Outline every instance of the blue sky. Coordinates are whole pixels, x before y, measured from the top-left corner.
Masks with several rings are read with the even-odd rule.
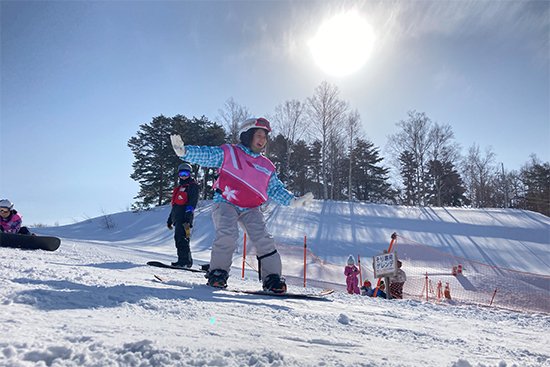
[[[290,99],[305,100],[323,80],[338,86],[342,98],[361,114],[364,134],[381,148],[385,147],[388,135],[396,132],[395,122],[406,118],[409,110],[423,111],[434,121],[451,125],[464,154],[474,142],[484,149],[490,146],[507,170],[520,168],[533,152],[544,161],[550,160],[550,50],[549,41],[550,3],[543,1],[385,1],[381,2],[325,1],[268,2],[260,1],[115,1],[1,1],[1,116],[0,139],[0,196],[12,199],[27,224],[63,224],[129,208],[138,190],[138,184],[129,178],[133,157],[126,143],[144,123],[159,115],[205,116],[215,121],[226,100],[232,98],[258,116],[270,114],[278,104]],[[315,64],[307,45],[323,21],[340,12],[356,10],[372,27],[377,39],[370,60],[358,71],[346,77],[330,77]]]

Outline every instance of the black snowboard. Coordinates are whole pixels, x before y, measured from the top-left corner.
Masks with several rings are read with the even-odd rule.
[[[0,247],[8,247],[37,250],[38,249],[50,251],[54,251],[58,249],[61,242],[60,238],[48,236],[28,235],[15,234],[0,232]]]
[[[148,265],[157,267],[174,269],[201,273],[206,273],[206,271],[201,269],[193,268],[187,268],[175,266],[157,261],[151,261],[147,262],[147,266]]]
[[[227,292],[243,294],[254,296],[260,296],[273,297],[287,299],[302,299],[307,300],[330,301],[325,297],[335,292],[333,289],[325,289],[319,292],[313,293],[296,293],[288,292],[283,294],[260,290],[246,290],[227,288],[216,288],[204,285],[210,289],[222,291]],[[162,283],[167,283],[171,281],[155,274],[154,276],[156,280]]]
[[[274,297],[288,299],[297,299],[320,300],[328,300],[324,297],[335,292],[331,289],[327,289],[317,293],[275,293],[267,291],[260,290],[256,291],[250,290],[228,289],[221,289],[224,291],[236,293],[240,293],[252,295]]]

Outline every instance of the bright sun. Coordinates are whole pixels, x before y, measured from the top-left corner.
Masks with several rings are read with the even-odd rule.
[[[322,24],[314,38],[310,40],[309,45],[314,58],[319,67],[329,74],[335,76],[343,76],[348,75],[358,70],[363,66],[370,56],[373,48],[375,37],[371,26],[355,12],[351,11],[337,15]]]

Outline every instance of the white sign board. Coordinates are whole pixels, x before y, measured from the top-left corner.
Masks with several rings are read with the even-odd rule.
[[[397,268],[397,258],[395,253],[383,253],[385,254],[378,255],[373,257],[373,262],[374,276],[375,278],[390,277],[396,274]]]

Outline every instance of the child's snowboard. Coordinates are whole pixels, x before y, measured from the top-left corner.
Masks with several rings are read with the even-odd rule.
[[[58,249],[60,245],[61,241],[59,238],[50,236],[28,235],[17,234],[0,232],[0,247],[8,247],[37,250],[38,249],[50,251],[54,251]]]
[[[201,269],[194,268],[190,268],[175,266],[157,261],[150,261],[146,263],[148,264],[146,265],[164,268],[168,268],[172,269],[183,270],[193,272],[206,273],[206,271],[202,266]]]

